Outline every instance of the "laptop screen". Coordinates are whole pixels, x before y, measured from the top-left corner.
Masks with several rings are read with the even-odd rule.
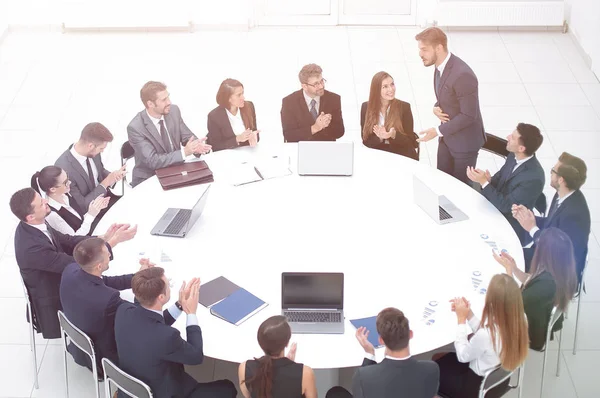
[[[349,176],[353,174],[353,142],[304,141],[298,142],[298,175],[317,175],[340,176]]]
[[[282,273],[282,305],[283,309],[292,308],[331,309],[343,309],[343,297],[344,277],[344,273]]]

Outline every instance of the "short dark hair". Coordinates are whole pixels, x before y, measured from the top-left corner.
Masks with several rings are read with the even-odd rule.
[[[165,293],[166,289],[166,284],[162,278],[164,274],[164,269],[160,267],[152,267],[138,271],[132,278],[131,286],[136,299],[144,306],[150,306],[154,304],[159,295]]]
[[[87,124],[83,129],[81,133],[80,140],[97,144],[101,144],[105,142],[112,142],[114,137],[110,131],[102,124],[98,122],[93,122]]]
[[[441,44],[446,52],[448,50],[447,43],[447,35],[443,31],[443,30],[437,27],[430,27],[417,34],[414,38],[418,41],[421,41],[426,44],[434,47]]]
[[[533,155],[539,148],[543,142],[543,137],[540,131],[536,126],[529,124],[523,123],[519,123],[516,128],[520,135],[520,143],[526,148],[524,153],[528,156]]]
[[[583,160],[564,151],[558,159],[561,164],[556,172],[559,176],[563,178],[568,188],[572,190],[578,190],[585,183],[587,176],[587,166]]]
[[[96,237],[91,237],[80,242],[76,245],[73,251],[73,256],[76,262],[85,270],[89,269],[100,262],[102,259],[103,247],[105,247],[105,242],[103,239]]]
[[[13,214],[21,221],[26,222],[26,216],[33,214],[33,202],[36,196],[36,191],[32,188],[28,187],[20,190],[13,194],[10,200],[10,207]]]
[[[404,316],[403,312],[398,309],[390,307],[383,310],[378,314],[376,321],[376,326],[377,330],[386,347],[391,350],[395,351],[406,348],[408,346],[410,338],[409,320]]]

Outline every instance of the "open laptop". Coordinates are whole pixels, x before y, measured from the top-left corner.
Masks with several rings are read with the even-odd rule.
[[[415,175],[413,175],[413,190],[415,203],[420,207],[435,221],[439,224],[446,224],[460,221],[467,220],[469,217],[444,196],[436,193],[426,184]]]
[[[203,193],[192,209],[184,209],[168,208],[164,214],[152,230],[150,234],[161,236],[178,237],[182,238],[187,235],[202,213],[206,204],[209,191],[211,186],[209,185]]]
[[[298,175],[305,175],[340,176],[351,176],[353,173],[353,162],[354,146],[353,142],[317,141],[300,141],[298,144]]]
[[[344,334],[344,315],[343,310],[344,292],[344,273],[282,273],[282,314],[286,317],[293,333],[310,334]]]

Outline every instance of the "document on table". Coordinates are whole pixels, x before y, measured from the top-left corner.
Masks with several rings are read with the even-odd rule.
[[[264,180],[291,175],[292,173],[289,167],[289,157],[269,156],[271,157],[263,157],[251,162],[244,162],[235,166],[231,171],[231,183],[235,186],[237,186]]]

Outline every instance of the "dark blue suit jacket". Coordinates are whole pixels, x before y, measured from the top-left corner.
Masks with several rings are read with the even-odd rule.
[[[461,153],[477,152],[483,145],[485,141],[484,127],[480,110],[478,92],[478,80],[471,68],[462,60],[452,53],[441,75],[439,86],[439,95],[436,91],[437,101],[435,105],[440,107],[451,118],[448,122],[441,124],[439,128],[444,141],[452,154]]]
[[[530,209],[533,209],[538,198],[542,193],[545,182],[545,175],[542,167],[535,155],[517,168],[513,174],[513,169],[516,164],[515,154],[510,153],[501,169],[493,176],[491,182],[482,190],[482,194],[502,213],[503,213],[523,243],[531,240],[526,231],[522,228],[517,220],[512,215],[511,209],[513,204],[520,204],[525,206]]]
[[[187,327],[187,341],[182,338],[178,330],[169,326],[175,321],[167,311],[163,312],[164,317],[154,312],[130,303],[124,303],[118,308],[115,321],[115,335],[121,369],[149,385],[155,398],[184,398],[199,384],[184,370],[184,365],[197,365],[203,363],[203,341],[200,327],[196,325]]]
[[[118,365],[118,357],[114,334],[115,313],[120,304],[124,302],[120,297],[119,290],[130,289],[133,274],[109,277],[105,276],[100,278],[86,272],[76,263],[72,263],[63,271],[60,289],[60,297],[64,313],[71,322],[89,336],[93,341],[96,354],[98,370],[101,370],[101,359],[105,357]],[[92,368],[90,358],[73,345],[69,350],[78,364]]]

